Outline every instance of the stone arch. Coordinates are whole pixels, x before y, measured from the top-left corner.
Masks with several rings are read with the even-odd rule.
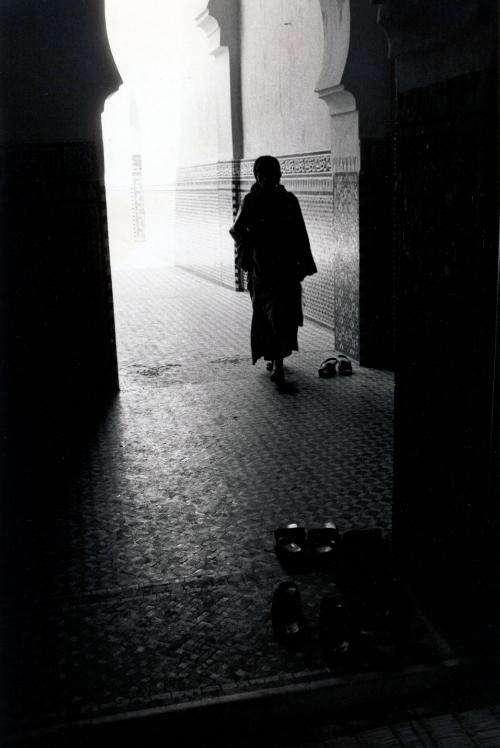
[[[327,105],[332,118],[331,129],[332,167],[338,171],[359,171],[359,141],[358,114],[355,98],[341,83],[349,51],[350,35],[350,0],[319,0],[322,15],[324,35],[324,52],[322,69],[315,89],[318,95]]]
[[[195,21],[198,27],[204,31],[207,37],[209,53],[216,59],[216,79],[219,150],[219,160],[231,160],[241,158],[243,154],[243,136],[241,94],[240,45],[240,4],[231,0],[202,0],[198,5]]]
[[[340,84],[341,77],[345,67],[349,47],[350,29],[350,6],[348,0],[319,0],[322,16],[324,32],[324,49],[323,64],[316,90],[320,90]]]
[[[204,31],[208,41],[208,50],[215,60],[215,101],[217,124],[218,157],[214,176],[217,182],[217,208],[219,220],[219,236],[217,244],[222,277],[229,278],[229,268],[225,267],[224,254],[230,255],[234,248],[226,227],[232,223],[237,212],[240,162],[243,156],[243,126],[241,80],[241,51],[240,0],[200,0],[196,9],[195,21],[198,27]],[[242,274],[236,264],[236,255],[231,269],[234,279],[234,286],[237,291],[243,290]]]
[[[335,294],[335,323],[339,344],[353,347],[356,339],[357,356],[363,365],[392,368],[394,339],[392,221],[393,98],[391,65],[387,57],[387,42],[377,22],[377,7],[367,8],[364,0],[319,0],[323,21],[324,43],[323,63],[316,88],[317,95],[328,105],[330,119],[332,168],[334,183],[334,198]],[[345,241],[338,247],[336,236],[349,227],[350,250]]]
[[[207,0],[200,5],[202,6],[196,14],[195,19],[197,26],[205,32],[209,45],[210,54],[216,52],[221,46],[221,28],[219,22],[212,13],[213,9],[210,7],[211,3]]]

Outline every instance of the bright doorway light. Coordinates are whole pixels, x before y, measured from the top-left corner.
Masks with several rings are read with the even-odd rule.
[[[153,266],[175,264],[174,212],[175,208],[175,179],[178,157],[180,99],[182,95],[183,41],[189,28],[193,26],[192,3],[165,0],[106,0],[106,21],[109,40],[116,63],[124,82],[119,91],[107,100],[102,120],[105,158],[105,180],[107,196],[111,261],[113,266]]]

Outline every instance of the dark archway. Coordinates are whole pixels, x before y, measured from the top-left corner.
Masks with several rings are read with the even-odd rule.
[[[421,596],[446,625],[449,634],[466,643],[470,653],[491,655],[498,647],[498,437],[494,429],[498,395],[497,345],[498,287],[498,10],[493,3],[467,2],[457,5],[389,1],[381,3],[379,20],[387,33],[395,71],[395,181],[396,359],[394,535],[398,562]]]
[[[87,425],[92,424],[118,391],[118,382],[103,172],[101,113],[106,98],[121,82],[107,43],[102,0],[67,2],[52,0],[44,4],[9,0],[0,7],[2,119],[1,138],[2,175],[1,206],[0,380],[1,384],[1,482],[4,573],[15,579],[12,563],[16,556],[10,544],[17,541],[9,532],[9,519],[23,526],[23,510],[30,506],[50,517],[50,508],[65,490],[56,484]]]
[[[108,47],[102,1],[71,3],[52,0],[42,14],[36,3],[5,2],[1,7],[2,69],[2,153],[4,169],[2,231],[3,239],[2,318],[4,378],[13,403],[29,396],[33,366],[37,361],[39,376],[36,398],[49,400],[51,409],[59,403],[64,407],[105,400],[118,390],[103,174],[101,115],[105,99],[121,82]]]

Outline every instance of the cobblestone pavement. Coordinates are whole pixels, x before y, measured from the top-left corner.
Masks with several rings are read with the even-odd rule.
[[[300,352],[286,362],[290,389],[282,394],[271,384],[263,362],[252,368],[249,352],[250,303],[247,295],[221,288],[178,269],[116,269],[114,277],[121,392],[105,420],[78,456],[77,468],[61,479],[57,495],[63,497],[47,520],[39,514],[23,517],[23,539],[17,551],[19,572],[2,605],[0,642],[10,642],[2,654],[6,731],[61,723],[76,719],[189,702],[269,688],[320,681],[336,675],[323,662],[317,639],[319,599],[335,585],[330,577],[319,573],[297,575],[314,640],[305,652],[287,652],[274,640],[270,625],[270,604],[274,586],[285,577],[273,554],[273,528],[292,519],[309,526],[332,519],[343,529],[378,526],[390,530],[393,376],[355,366],[353,376],[321,380],[316,367],[333,351],[333,333],[308,321],[300,332]],[[328,748],[450,746],[500,746],[499,710],[493,707],[432,716],[413,715],[376,728],[360,722],[315,728],[302,724],[289,745]]]
[[[4,655],[7,720],[17,726],[191,700],[330,675],[316,646],[303,653],[285,652],[273,639],[269,620],[271,593],[283,575],[274,554],[272,529],[292,519],[308,526],[334,519],[341,529],[376,526],[390,530],[393,380],[391,374],[354,366],[354,376],[322,380],[317,375],[318,364],[333,352],[333,333],[308,321],[299,334],[300,353],[286,360],[290,390],[281,394],[270,381],[262,361],[252,367],[249,348],[250,299],[175,268],[116,270],[114,283],[121,391],[110,412],[79,457],[79,466],[65,486],[65,499],[50,526],[50,542],[41,540],[43,528],[32,527],[37,550],[18,549],[27,572],[22,584],[9,592],[3,606],[2,632],[17,631],[16,642]],[[316,627],[320,595],[333,585],[328,577],[302,575],[300,582],[307,614]]]

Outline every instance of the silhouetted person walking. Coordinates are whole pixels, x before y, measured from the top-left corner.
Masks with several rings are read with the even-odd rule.
[[[252,298],[253,312],[251,330],[251,351],[254,365],[261,356],[272,363],[273,372],[271,377],[279,386],[284,383],[283,359],[298,350],[297,329],[303,325],[301,282],[306,276],[317,272],[299,202],[293,193],[289,192],[280,184],[281,172],[279,161],[271,156],[261,156],[255,161],[254,168],[255,184],[244,198],[234,224],[230,232],[236,244],[238,266],[248,273],[248,288]]]

